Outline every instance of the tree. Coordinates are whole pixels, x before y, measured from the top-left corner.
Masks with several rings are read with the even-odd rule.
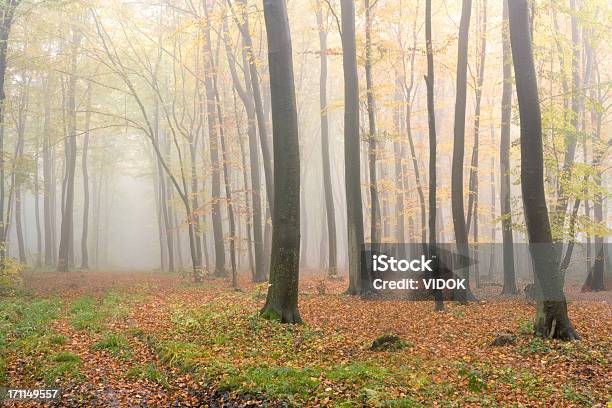
[[[220,190],[221,174],[222,168],[219,162],[219,144],[218,133],[219,129],[217,125],[214,83],[214,67],[212,63],[213,55],[211,43],[210,28],[210,20],[208,17],[208,7],[207,2],[203,2],[204,8],[206,15],[206,26],[204,30],[205,64],[204,62],[204,82],[206,93],[206,108],[208,123],[209,145],[212,177],[211,182],[212,201],[211,205],[212,213],[213,234],[215,253],[215,265],[214,276],[225,276],[225,251],[220,199]]]
[[[2,2],[0,6],[0,128],[0,221],[3,225],[0,225],[0,269],[4,269],[8,237],[5,233],[6,230],[4,209],[5,205],[5,159],[4,142],[5,126],[4,122],[6,114],[5,102],[6,100],[5,81],[7,66],[8,43],[11,30],[14,20],[15,12],[22,0],[10,0]]]
[[[563,287],[564,280],[558,264],[559,258],[554,246],[546,201],[544,185],[542,131],[540,106],[529,24],[528,4],[527,0],[508,0],[510,37],[518,100],[521,134],[521,186],[524,211],[537,291],[536,316],[534,327],[537,336],[573,340],[579,338],[569,319]]]
[[[264,0],[264,12],[268,46],[268,56],[272,110],[274,160],[274,174],[283,174],[274,183],[274,193],[272,247],[270,269],[270,284],[265,305],[261,312],[263,316],[280,320],[285,323],[302,323],[298,308],[299,256],[300,248],[300,162],[297,111],[294,81],[291,38],[285,0]]]
[[[262,211],[261,204],[262,200],[260,186],[260,166],[256,125],[256,117],[255,108],[252,95],[247,91],[251,89],[250,76],[250,71],[245,67],[248,65],[246,51],[243,46],[241,54],[243,59],[244,87],[242,85],[236,69],[237,64],[236,59],[230,47],[228,30],[226,25],[224,25],[224,40],[226,53],[234,87],[245,108],[247,117],[247,129],[249,152],[249,162],[251,182],[251,194],[252,212],[251,216],[253,228],[254,265],[255,271],[253,278],[254,282],[263,282],[267,279],[264,264],[262,217]]]
[[[508,27],[508,0],[503,0],[502,48],[503,70],[503,79],[501,117],[500,156],[500,199],[501,219],[503,250],[503,283],[502,294],[516,294],[517,292],[514,263],[514,253],[512,223],[511,202],[510,157],[510,135],[512,100],[512,91],[511,72],[512,68],[511,61],[510,41]]]
[[[330,164],[330,156],[329,123],[327,101],[327,38],[328,32],[323,20],[323,12],[320,0],[317,3],[316,15],[319,33],[320,59],[319,105],[320,111],[322,170],[326,219],[328,252],[328,276],[335,276],[337,273],[337,250],[335,208],[332,190]]]
[[[483,0],[481,6],[481,10],[477,20],[477,36],[481,43],[477,41],[478,57],[476,65],[476,74],[474,91],[475,95],[474,132],[474,139],[469,177],[469,188],[468,209],[466,225],[468,234],[473,221],[473,241],[476,246],[479,240],[478,231],[479,179],[479,155],[482,91],[484,80],[484,73],[486,54],[487,11],[487,1]],[[476,285],[480,288],[480,271],[478,263],[474,265],[475,271]]]
[[[86,98],[86,102],[87,110],[85,114],[85,130],[82,155],[82,166],[83,188],[84,196],[83,209],[83,220],[81,242],[81,269],[89,269],[88,236],[90,200],[89,188],[88,163],[88,153],[90,138],[91,116],[92,87],[90,82],[87,87]]]
[[[64,145],[65,147],[65,163],[64,186],[62,193],[62,216],[57,270],[60,272],[67,272],[73,261],[74,229],[74,200],[75,178],[77,149],[76,136],[76,108],[77,64],[80,43],[83,37],[79,27],[75,25],[71,28],[72,34],[70,49],[70,72],[68,80],[67,93],[67,133]]]
[[[451,191],[452,213],[456,244],[460,255],[467,256],[468,252],[468,239],[464,208],[463,167],[464,163],[465,131],[466,99],[468,43],[472,0],[462,0],[462,11],[459,30],[456,84],[456,94],[454,124],[453,155],[452,160]],[[466,282],[469,291],[469,268],[465,274]]]
[[[341,28],[343,59],[344,83],[344,148],[346,193],[349,267],[349,286],[347,292],[352,295],[363,294],[365,290],[363,279],[361,275],[361,251],[364,240],[362,199],[361,195],[359,119],[359,91],[357,67],[355,31],[355,5],[353,0],[341,0]]]
[[[434,74],[432,36],[431,11],[431,0],[426,0],[426,17],[425,15],[426,35],[427,73],[425,79],[427,90],[427,101],[429,144],[429,190],[428,197],[429,213],[428,222],[430,259],[436,254],[436,241],[437,177],[437,146],[436,125],[434,95],[434,85],[435,79]],[[440,311],[444,309],[443,299],[441,291],[436,289],[434,292],[435,302],[435,310]],[[436,276],[439,268],[435,268]]]
[[[371,225],[370,232],[370,240],[373,246],[380,241],[381,227],[380,204],[378,194],[377,169],[376,170],[377,154],[376,104],[373,87],[372,66],[372,36],[371,32],[372,20],[372,8],[375,4],[370,4],[370,0],[365,0],[365,34],[366,38],[365,51],[365,69],[367,94],[368,132],[368,163],[369,187],[371,211],[370,218]]]
[[[251,89],[254,102],[263,161],[264,172],[268,205],[272,211],[273,201],[274,203],[273,194],[274,175],[272,169],[272,156],[271,156],[263,104],[259,75],[255,59],[255,53],[249,27],[249,16],[247,12],[247,0],[239,0],[242,7],[242,21],[240,21],[233,8],[230,0],[227,0],[233,16],[242,36],[244,43],[244,52],[246,53]]]

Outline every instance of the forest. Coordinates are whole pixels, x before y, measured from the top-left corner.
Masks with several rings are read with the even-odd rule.
[[[0,403],[7,406],[110,407],[247,407],[610,406],[612,402],[610,332],[612,325],[612,176],[612,77],[611,64],[612,7],[602,0],[0,0]]]

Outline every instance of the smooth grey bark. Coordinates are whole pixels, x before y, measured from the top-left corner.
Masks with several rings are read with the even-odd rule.
[[[465,137],[467,70],[468,46],[471,9],[472,4],[471,0],[463,0],[458,41],[458,55],[456,77],[456,96],[454,116],[454,129],[451,184],[451,193],[452,215],[458,253],[462,256],[468,257],[468,234],[466,224],[464,206],[464,189],[463,185]],[[469,293],[469,268],[465,268],[466,285]]]
[[[437,244],[436,227],[437,213],[437,141],[434,93],[435,74],[433,60],[432,31],[431,12],[431,0],[426,0],[426,17],[425,15],[426,35],[427,73],[425,79],[427,90],[428,134],[429,140],[429,164],[428,221],[429,240],[428,250],[430,258],[437,254],[436,246]],[[440,311],[444,310],[443,296],[440,290],[434,290],[435,310]],[[434,267],[434,278],[439,277],[439,269]]]
[[[500,153],[500,204],[503,250],[503,283],[502,294],[517,294],[514,257],[511,204],[510,155],[510,136],[512,101],[512,71],[510,41],[508,27],[508,0],[503,0],[502,48],[503,68],[503,78],[501,120]]]
[[[475,95],[474,139],[470,169],[469,184],[468,212],[467,216],[466,227],[469,235],[471,225],[473,224],[473,240],[476,252],[478,251],[479,233],[478,229],[479,213],[478,209],[479,201],[479,155],[480,133],[481,114],[482,88],[484,80],[484,71],[486,56],[487,10],[487,1],[483,0],[481,6],[481,10],[478,16],[477,23],[477,33],[481,41],[479,45],[479,56],[477,64],[477,71]],[[476,285],[479,289],[481,287],[480,266],[476,262],[474,266]]]
[[[326,235],[328,251],[328,276],[335,276],[337,273],[337,245],[336,230],[335,207],[332,189],[330,163],[330,148],[327,91],[328,61],[327,55],[328,51],[327,40],[328,32],[323,20],[322,1],[318,0],[316,15],[319,32],[320,63],[319,100],[320,116],[321,138],[322,171],[325,207],[326,223]]]
[[[376,116],[376,104],[373,87],[374,87],[372,75],[372,37],[371,33],[372,17],[372,6],[369,0],[365,0],[365,65],[367,100],[368,128],[368,150],[369,188],[371,212],[370,213],[370,240],[373,245],[377,244],[380,240],[381,234],[381,226],[380,203],[378,193],[377,168],[377,139]]]
[[[357,68],[355,30],[355,5],[353,0],[341,0],[341,19],[344,83],[344,150],[347,218],[348,242],[349,284],[347,293],[353,295],[363,294],[366,290],[366,283],[361,275],[361,251],[364,240],[363,219],[363,211],[361,193],[360,155],[359,102],[359,90]]]
[[[268,46],[268,54],[272,111],[274,159],[274,173],[284,175],[277,178],[274,184],[273,226],[270,271],[270,283],[265,304],[261,312],[263,316],[279,320],[285,323],[302,323],[298,308],[298,294],[300,243],[300,204],[299,200],[300,182],[300,159],[297,111],[294,80],[291,38],[285,0],[264,0],[264,12]]]
[[[529,28],[528,4],[526,0],[509,0],[509,28],[519,110],[521,133],[521,186],[524,212],[531,255],[533,261],[536,289],[538,293],[536,304],[537,311],[534,326],[535,332],[538,336],[571,340],[579,338],[569,319],[566,299],[563,291],[564,279],[558,265],[558,252],[554,246],[546,200],[544,184],[542,129],[539,96]]]

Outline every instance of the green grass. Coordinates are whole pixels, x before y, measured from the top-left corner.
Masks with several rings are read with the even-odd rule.
[[[151,382],[156,383],[165,387],[169,386],[168,378],[166,374],[162,371],[157,368],[154,363],[149,363],[145,365],[139,365],[129,368],[125,374],[125,378],[129,380],[144,379]]]
[[[202,347],[192,343],[184,342],[172,341],[164,341],[157,345],[157,350],[162,362],[170,367],[179,369],[183,371],[192,371],[196,366],[198,357],[202,355],[203,351]]]
[[[51,322],[59,317],[63,303],[57,298],[33,299],[29,297],[22,297],[14,296],[0,301],[0,385],[6,385],[9,380],[6,367],[8,357],[15,357],[24,361],[24,371],[36,376],[40,374],[41,369],[44,365],[42,361],[52,352],[52,345],[49,340],[52,336]]]
[[[130,297],[110,292],[105,295],[102,299],[97,299],[90,296],[84,296],[74,300],[69,311],[71,325],[77,330],[88,330],[94,332],[100,332],[106,328],[106,320],[110,318],[118,318],[126,315],[129,303],[135,300]]]
[[[8,382],[8,375],[6,371],[6,363],[4,359],[0,355],[0,386],[6,385]]]
[[[47,384],[54,384],[60,381],[64,382],[69,379],[80,380],[84,378],[79,368],[83,360],[77,355],[66,351],[60,351],[50,357],[40,369],[42,370],[42,376]]]
[[[56,335],[51,335],[49,338],[49,343],[53,345],[63,345],[67,343],[68,339],[67,337],[63,335],[55,334]]]
[[[52,361],[59,363],[79,363],[82,361],[80,357],[79,356],[69,352],[63,351],[61,351],[52,356]]]
[[[51,364],[44,367],[44,371],[43,376],[47,384],[54,384],[60,381],[64,382],[69,379],[81,380],[83,376],[79,369],[80,363],[74,362],[60,362],[62,363]]]
[[[102,339],[91,346],[92,350],[107,350],[115,354],[125,354],[129,349],[129,344],[126,338],[122,334],[114,333],[105,333]]]

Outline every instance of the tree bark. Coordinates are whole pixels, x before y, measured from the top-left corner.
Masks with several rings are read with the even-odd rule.
[[[372,70],[372,40],[371,36],[372,14],[370,0],[365,0],[365,34],[366,38],[365,49],[365,62],[366,84],[367,95],[368,131],[368,152],[369,184],[370,204],[371,208],[370,219],[370,236],[371,244],[375,245],[380,241],[381,229],[380,204],[378,194],[377,169],[377,140],[375,95],[374,97]]]
[[[359,92],[357,68],[355,30],[355,5],[353,0],[341,0],[341,19],[344,83],[344,148],[347,218],[349,273],[349,286],[347,292],[352,295],[363,294],[366,290],[366,284],[361,274],[361,251],[364,240],[362,199],[361,194],[360,155],[359,114]]]
[[[215,107],[215,95],[213,82],[214,72],[214,67],[210,61],[213,57],[210,33],[210,21],[208,18],[207,3],[203,2],[205,10],[207,14],[207,26],[204,31],[205,63],[204,69],[205,73],[206,106],[208,123],[210,159],[211,161],[211,204],[213,231],[213,235],[215,254],[215,262],[214,275],[218,277],[226,276],[225,263],[225,250],[220,199],[220,178],[221,166],[219,160],[218,126],[217,125]]]
[[[323,14],[321,1],[317,0],[317,13],[316,14],[319,31],[320,63],[319,100],[320,115],[321,137],[322,170],[327,234],[328,256],[328,276],[337,276],[337,245],[336,230],[335,207],[333,196],[331,178],[330,159],[329,120],[327,110],[327,77],[328,73],[327,48],[327,38],[328,32],[326,27],[323,22]]]
[[[503,0],[502,48],[503,68],[503,79],[501,121],[500,152],[500,204],[503,250],[503,285],[502,294],[517,294],[514,257],[511,204],[510,155],[510,135],[512,100],[512,72],[510,42],[508,27],[508,0]]]
[[[468,234],[466,226],[464,207],[464,188],[463,184],[465,137],[466,98],[467,76],[467,66],[469,31],[472,0],[463,0],[458,41],[458,54],[456,78],[456,95],[454,121],[454,132],[452,166],[451,183],[451,192],[452,212],[456,243],[459,255],[468,257]],[[469,268],[465,268],[466,285],[469,293]]]
[[[570,321],[567,310],[567,304],[563,290],[563,278],[558,265],[558,254],[554,247],[546,201],[544,185],[542,130],[539,97],[529,27],[528,0],[509,0],[509,27],[521,127],[521,185],[524,211],[530,250],[533,262],[537,296],[537,312],[534,326],[536,335],[567,340],[571,340],[579,338]]]
[[[300,181],[300,162],[297,111],[294,82],[291,39],[285,0],[264,0],[264,12],[268,45],[268,54],[272,110],[274,160],[274,174],[283,174],[274,183],[274,194],[272,248],[270,271],[270,284],[265,305],[262,310],[262,315],[286,323],[302,323],[298,308],[299,256],[300,246],[300,205],[299,201]]]
[[[435,75],[433,61],[432,31],[431,12],[431,0],[426,0],[426,17],[425,15],[426,35],[427,73],[425,78],[427,93],[428,130],[429,142],[429,181],[428,204],[429,208],[428,221],[429,240],[428,245],[429,258],[437,256],[436,222],[437,212],[437,143],[434,92]],[[444,310],[443,295],[439,289],[434,290],[435,310],[440,311]],[[434,278],[439,277],[439,269],[434,267]]]

